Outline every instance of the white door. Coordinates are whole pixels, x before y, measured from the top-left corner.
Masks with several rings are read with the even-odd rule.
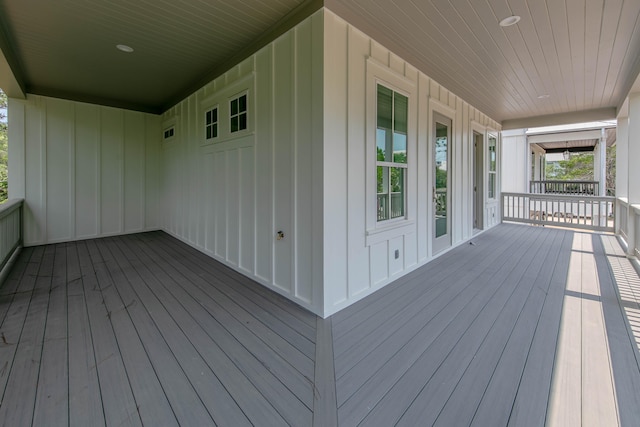
[[[484,202],[483,197],[483,178],[484,174],[483,161],[483,135],[477,132],[473,132],[473,149],[473,204],[473,228],[477,230],[483,230],[483,219]]]
[[[432,131],[433,163],[432,189],[433,207],[433,254],[437,253],[451,246],[451,171],[452,167],[451,156],[451,136],[452,120],[440,114],[434,112]]]

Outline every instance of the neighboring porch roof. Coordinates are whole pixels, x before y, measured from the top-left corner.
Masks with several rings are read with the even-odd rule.
[[[593,151],[600,140],[601,136],[601,129],[583,129],[559,132],[528,134],[527,139],[530,144],[538,146],[548,154],[555,153],[561,153],[565,151],[574,152],[578,152]],[[605,128],[606,146],[610,147],[614,145],[616,141],[616,127]]]
[[[382,2],[374,0],[262,0],[204,2],[195,0],[142,2],[93,0],[54,2],[47,0],[7,0],[0,3],[0,45],[2,53],[0,84],[13,97],[21,97],[24,92],[65,98],[157,113],[163,112],[320,8],[326,6],[438,82],[509,129],[529,127],[534,122],[556,123],[613,118],[640,71],[640,2],[603,2],[599,0],[536,2],[516,0],[510,2],[433,0],[426,2]],[[499,20],[514,14],[523,18],[516,26],[503,28],[498,25]],[[128,44],[136,51],[129,55],[115,49],[117,44]]]

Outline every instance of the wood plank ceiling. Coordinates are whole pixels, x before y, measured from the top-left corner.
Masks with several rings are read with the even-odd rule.
[[[414,65],[441,84],[506,126],[541,117],[556,122],[560,118],[612,119],[640,72],[640,0],[254,0],[238,1],[158,0],[67,0],[56,2],[45,0],[0,0],[0,44],[4,55],[27,92],[53,95],[155,112],[161,112],[311,13],[324,5]],[[500,27],[497,22],[512,14],[523,18],[513,27]],[[114,49],[119,42],[134,47],[135,52],[128,55]]]
[[[245,0],[241,1],[217,0],[209,1],[187,0],[0,0],[0,24],[17,60],[27,92],[102,103],[159,113],[212,79],[212,72],[219,74],[236,63],[226,64],[244,49],[255,44],[302,8],[322,2],[307,0]],[[115,49],[119,43],[136,49],[128,54]]]
[[[605,109],[597,119],[611,118],[612,110],[620,106],[640,71],[640,1],[634,0],[326,0],[327,6],[415,65],[441,84],[499,121]],[[522,18],[517,25],[502,28],[498,24],[500,19],[516,14]]]

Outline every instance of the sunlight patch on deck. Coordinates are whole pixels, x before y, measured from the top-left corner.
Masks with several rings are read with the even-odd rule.
[[[640,350],[640,277],[637,272],[616,240],[614,236],[602,236],[603,244],[605,248],[607,258],[613,274],[620,299],[632,337],[637,349]]]
[[[601,299],[601,292],[590,233],[575,233],[573,243],[562,314],[556,360],[554,369],[547,422],[548,426],[567,426],[598,425],[619,426],[616,395]]]

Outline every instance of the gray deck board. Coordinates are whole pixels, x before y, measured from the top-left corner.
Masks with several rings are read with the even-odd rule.
[[[85,297],[83,281],[76,244],[72,243],[67,245],[67,301],[68,323],[68,358],[69,422],[70,426],[104,425],[105,420],[93,342],[87,309],[87,301]]]
[[[635,370],[640,370],[638,346],[629,325],[629,320],[624,313],[624,307],[631,302],[621,296],[615,285],[616,278],[612,270],[613,266],[628,262],[614,236],[593,236],[593,244],[596,254],[595,258],[601,290],[603,305],[603,313],[606,327],[617,400],[620,425],[624,426],[636,424],[640,418],[639,412],[640,404],[640,375],[628,375]],[[633,270],[626,279],[637,285],[640,281]],[[625,267],[621,266],[621,270]]]
[[[94,350],[95,363],[101,394],[105,424],[111,426],[117,425],[142,426],[141,418],[122,357],[115,334],[98,281],[93,262],[103,262],[100,258],[92,260],[89,253],[88,242],[77,242],[77,250],[90,328]],[[160,405],[166,405],[161,400]],[[94,257],[99,255],[94,252]]]
[[[68,381],[68,346],[66,281],[67,283],[66,248],[62,245],[55,245],[53,272],[48,305],[46,325],[43,344],[33,421],[33,425],[68,425],[68,414],[67,403],[69,398]]]
[[[448,288],[441,300],[435,299],[436,303],[432,309],[423,310],[412,317],[409,324],[401,329],[399,333],[394,334],[347,373],[337,380],[339,413],[345,417],[344,422],[348,425],[365,416],[368,409],[384,397],[386,390],[398,381],[420,356],[436,339],[449,340],[457,336],[453,332],[445,333],[446,330],[455,331],[457,327],[466,329],[465,319],[473,319],[493,295],[493,293],[519,263],[508,263],[505,256],[480,272],[473,271],[458,277],[458,280],[442,285]],[[525,248],[516,248],[512,253],[517,256]]]
[[[118,264],[125,274],[137,299],[141,304],[154,322],[168,346],[178,362],[183,373],[189,381],[207,409],[214,419],[218,416],[237,426],[248,425],[247,419],[223,386],[189,337],[194,331],[186,327],[188,313],[171,309],[181,303],[170,297],[163,285],[157,280],[145,266],[136,261],[134,253],[122,251],[120,239],[109,239],[107,244]],[[167,387],[173,387],[174,381],[167,381]],[[171,406],[180,405],[179,400]],[[216,395],[215,399],[207,398]]]
[[[312,387],[311,380],[294,371],[286,360],[276,355],[258,337],[251,333],[240,323],[226,314],[225,308],[210,296],[218,296],[214,290],[204,282],[205,290],[194,285],[189,279],[199,282],[203,280],[185,268],[181,272],[167,267],[172,261],[168,258],[162,267],[175,283],[180,283],[208,313],[202,320],[206,331],[210,333],[215,341],[220,344],[226,354],[241,371],[245,373],[252,383],[271,403],[283,418],[294,425],[309,422],[311,418],[312,398]],[[292,392],[287,386],[298,392]]]
[[[0,419],[4,425],[11,426],[31,425],[33,418],[33,411],[36,395],[36,385],[38,381],[42,351],[41,343],[43,339],[46,324],[47,308],[50,293],[54,256],[54,247],[45,247],[32,293],[24,293],[20,298],[29,298],[28,304],[19,307],[20,311],[27,309],[23,324],[18,320],[16,327],[21,327],[19,336],[12,335],[11,324],[7,325],[8,330],[5,334],[8,342],[17,346],[13,357],[13,361],[0,408]]]
[[[620,425],[633,425],[640,417],[640,336],[634,323],[640,312],[639,279],[612,236],[586,235],[566,230],[504,224],[472,238],[475,244],[463,244],[328,319],[321,319],[163,232],[155,232],[27,248],[21,253],[0,292],[0,425],[236,425],[352,426],[357,425],[444,425],[539,426],[549,422],[550,409],[577,399],[552,393],[559,380],[563,392],[578,390],[584,402],[596,402],[608,392],[608,403],[561,413],[559,418],[590,425],[611,419],[612,401]],[[590,328],[588,321],[597,320],[599,331],[582,331],[574,351],[561,351],[563,318],[577,315],[577,328]],[[572,356],[586,369],[603,360],[611,363],[610,378],[606,368],[573,377],[574,371],[558,375],[558,366],[570,366]],[[566,313],[567,301],[572,302],[573,312]]]
[[[434,299],[437,292],[445,290],[439,284],[455,281],[458,274],[466,274],[470,270],[480,270],[500,253],[485,254],[481,249],[473,245],[465,245],[453,254],[447,254],[437,259],[434,265],[428,264],[425,269],[415,276],[401,279],[403,286],[395,292],[384,297],[374,294],[369,307],[362,309],[335,328],[336,335],[335,340],[336,354],[338,358],[351,350],[362,337],[372,333],[376,333],[381,325],[388,325],[390,318],[406,309],[408,305],[416,305],[418,299],[427,295]],[[350,324],[348,330],[344,324]],[[503,237],[508,240],[508,234]],[[436,292],[430,292],[431,288]]]
[[[417,325],[420,329],[426,321],[434,316],[450,302],[488,269],[496,265],[491,263],[498,260],[502,254],[507,252],[511,246],[516,247],[516,242],[509,246],[505,246],[503,250],[496,251],[488,255],[483,253],[482,249],[474,246],[470,246],[471,253],[480,256],[482,260],[474,264],[472,268],[451,270],[445,279],[436,274],[426,273],[409,282],[415,291],[408,294],[403,304],[398,304],[397,308],[391,304],[384,310],[380,312],[379,317],[385,320],[384,326],[371,330],[366,323],[350,330],[355,334],[352,338],[353,343],[349,345],[348,351],[336,352],[336,378],[341,378],[358,363],[366,357],[374,357],[368,355],[392,336],[401,332],[408,339],[412,330],[410,325]],[[425,280],[429,286],[425,291]],[[391,349],[398,344],[390,344]],[[384,351],[376,354],[384,356]],[[356,373],[351,375],[360,375]]]
[[[512,285],[523,273],[532,261],[532,256],[518,263],[505,263],[493,277],[491,282],[478,281],[474,287],[479,288],[477,294],[466,305],[464,310],[449,318],[446,325],[436,337],[417,340],[416,349],[409,352],[404,351],[389,361],[381,374],[382,379],[395,378],[393,384],[381,382],[388,391],[371,411],[356,410],[349,406],[349,411],[345,411],[345,425],[351,425],[351,420],[356,419],[366,425],[374,425],[378,423],[385,425],[392,425],[397,422],[431,376],[452,352],[458,343],[462,342],[462,350],[454,353],[468,353],[481,344],[484,338],[496,321],[497,317],[514,293],[523,289]],[[400,377],[388,374],[398,362],[407,367]],[[543,248],[544,239],[537,237],[535,243],[528,247],[534,254]],[[358,402],[358,395],[362,395],[362,390],[350,400]],[[376,378],[369,384],[377,384]],[[371,402],[371,398],[365,398]]]
[[[214,334],[221,329],[196,299],[183,290],[184,284],[177,287],[170,277],[164,273],[165,266],[152,272],[141,263],[149,260],[142,250],[135,251],[139,259],[133,259],[134,252],[122,240],[117,244],[125,254],[130,256],[129,260],[164,307],[180,328],[185,337],[196,352],[192,356],[193,366],[184,366],[190,371],[189,376],[194,378],[194,382],[206,405],[210,406],[214,419],[219,418],[223,424],[246,425],[251,420],[255,421],[284,422],[268,402],[250,382],[246,380],[242,372],[225,353],[220,347],[227,338]],[[163,332],[168,335],[171,330],[163,327]],[[245,412],[241,411],[244,406]]]
[[[547,249],[547,255],[542,264],[535,267],[539,269],[539,274],[534,270],[529,271],[534,275],[527,277],[531,290],[528,298],[512,328],[505,345],[487,343],[503,349],[498,359],[494,359],[495,366],[489,381],[482,390],[472,424],[480,426],[484,425],[488,422],[494,422],[499,425],[506,425],[510,418],[514,401],[521,382],[523,372],[544,304],[555,271],[559,271],[561,275],[567,271],[568,264],[562,262],[558,264],[559,254],[564,240],[570,240],[571,233],[558,232],[558,237]],[[544,395],[545,388],[550,386],[550,382],[538,388],[540,394]],[[455,405],[451,405],[451,415],[455,412]],[[552,334],[558,332],[550,328]],[[477,367],[478,371],[487,367]],[[464,422],[471,421],[468,417]],[[448,419],[443,416],[443,422]]]
[[[255,317],[251,307],[240,303],[216,286],[219,282],[206,274],[198,273],[198,265],[177,263],[170,253],[160,253],[147,251],[147,255],[166,266],[174,267],[167,271],[176,282],[183,283],[189,287],[189,293],[198,295],[198,301],[209,301],[210,312],[228,329],[241,340],[242,344],[255,354],[267,355],[273,352],[280,356],[275,358],[269,364],[283,365],[281,369],[289,371],[289,365],[293,367],[306,378],[311,378],[313,374],[313,360],[306,355],[306,349],[309,345],[309,341],[301,337],[305,350],[298,348],[285,338],[279,335],[281,321],[264,323]],[[292,325],[295,329],[296,322],[285,329],[289,333]],[[143,246],[138,245],[140,250],[144,250]],[[306,401],[309,408],[312,402]]]
[[[160,333],[155,323],[136,294],[132,291],[130,283],[116,263],[107,247],[106,239],[100,239],[96,245],[104,261],[105,272],[100,270],[101,265],[96,266],[99,282],[104,291],[105,302],[118,337],[118,341],[141,415],[144,424],[155,425],[173,419],[179,424],[207,425],[212,423],[211,416],[188,380],[170,348]],[[160,310],[155,304],[147,310]],[[145,416],[153,416],[153,420],[147,420]]]
[[[569,232],[563,240],[541,314],[538,321],[525,366],[515,398],[508,425],[513,426],[526,425],[543,425],[545,421],[553,370],[553,363],[556,352],[550,350],[556,348],[557,344],[562,306],[572,243],[572,236]]]
[[[1,315],[0,332],[0,403],[5,393],[7,381],[11,368],[17,344],[19,340],[27,308],[31,298],[31,293],[34,286],[39,262],[43,251],[35,251],[32,247],[27,250],[23,250],[17,260],[15,266],[10,273],[7,281],[0,290],[0,311]],[[30,262],[33,258],[36,262]]]
[[[300,321],[300,316],[291,313],[295,309],[300,312],[304,311],[297,307],[292,307],[293,303],[274,293],[263,294],[267,288],[259,289],[257,283],[248,283],[250,280],[202,254],[198,254],[198,257],[189,257],[184,259],[184,265],[198,271],[206,277],[209,284],[214,286],[238,303],[250,310],[254,317],[275,331],[310,358],[314,357],[315,324],[310,326],[307,321]],[[167,244],[155,246],[152,248],[172,257],[183,256],[193,250],[185,244],[167,236],[160,236],[159,239]],[[308,313],[302,317],[308,318]]]
[[[472,342],[478,339],[478,334],[470,335],[463,349],[464,337],[435,373],[401,419],[401,425],[408,425],[422,419],[426,425],[469,425],[477,407],[505,349],[508,339],[517,338],[514,329],[522,319],[523,309],[536,306],[528,303],[532,293],[537,294],[531,279],[525,284],[525,274],[493,323],[488,333],[481,338],[482,343]],[[528,270],[539,270],[543,263],[543,258],[534,258],[540,262],[530,264]],[[544,261],[552,261],[557,252],[550,251]],[[545,277],[537,277],[536,286],[544,286]],[[545,251],[548,247],[542,246],[540,250]]]
[[[317,334],[316,359],[315,382],[313,423],[313,427],[334,427],[338,425],[338,420],[336,398],[333,349],[332,324],[332,318],[323,319],[318,317],[317,324]]]
[[[250,296],[253,294],[258,297],[257,302],[266,297],[272,305],[274,305],[294,318],[296,322],[300,321],[305,323],[310,336],[308,337],[313,338],[316,324],[316,316],[312,313],[306,310],[301,310],[299,306],[293,302],[280,296],[274,299],[275,294],[267,288],[242,275],[238,275],[237,272],[228,267],[218,263],[212,263],[210,257],[204,253],[198,252],[194,254],[192,248],[188,245],[166,234],[158,234],[148,233],[142,237],[146,239],[152,239],[152,241],[162,241],[168,250],[170,247],[176,254],[187,255],[190,259],[199,264],[208,271],[223,278],[228,278],[232,283],[236,282],[242,284],[244,288],[243,293]]]
[[[425,294],[427,290],[436,287],[441,280],[451,280],[449,275],[458,271],[462,271],[469,266],[480,267],[476,264],[488,255],[473,244],[465,244],[451,252],[447,253],[434,260],[418,270],[409,274],[351,306],[348,310],[344,310],[334,315],[334,338],[336,346],[341,349],[335,354],[339,355],[349,349],[348,343],[352,342],[353,336],[357,336],[362,334],[361,324],[374,329],[380,324],[385,322],[387,313],[394,313],[395,305],[403,306],[412,301],[415,296]],[[494,239],[502,239],[509,241],[509,236],[516,233],[514,229],[504,228],[495,233]],[[426,282],[425,277],[430,277]]]

